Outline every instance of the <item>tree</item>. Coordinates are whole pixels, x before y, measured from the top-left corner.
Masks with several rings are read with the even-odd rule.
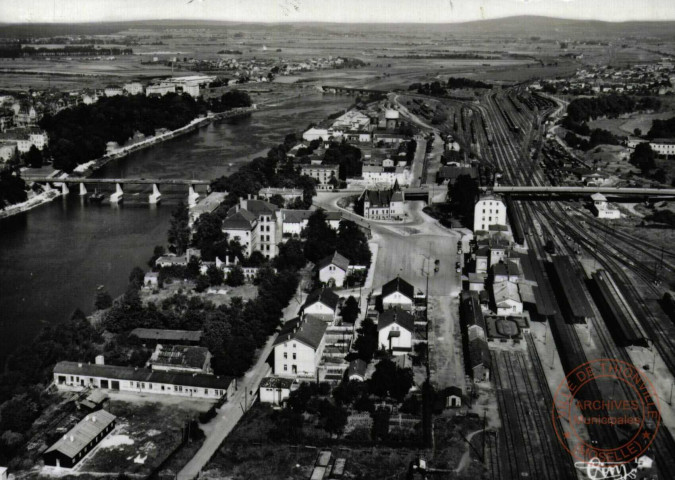
[[[320,415],[323,428],[332,435],[341,435],[347,423],[348,413],[345,409],[339,406],[335,405],[328,401],[324,401],[322,404],[321,415]]]
[[[225,234],[222,230],[222,219],[216,213],[204,213],[198,217],[194,224],[194,233],[192,237],[192,245],[201,251],[201,257],[206,261],[213,261],[218,254],[227,254],[227,244],[221,243],[226,239]],[[217,251],[222,249],[224,245],[226,252]]]
[[[273,204],[279,207],[280,208],[284,208],[285,204],[285,199],[279,194],[275,194],[270,197],[268,201]]]
[[[451,209],[454,215],[462,220],[463,224],[468,227],[472,227],[473,223],[474,210],[475,204],[479,194],[479,187],[477,181],[469,175],[459,175],[453,185],[448,187],[448,193],[450,197],[450,203]]]
[[[323,258],[329,255],[335,251],[337,238],[336,233],[328,224],[326,214],[323,209],[318,209],[309,217],[307,227],[302,231],[302,235],[305,240],[305,244],[304,248],[305,256],[311,262],[316,263]]]
[[[650,144],[646,142],[638,144],[635,148],[630,157],[629,162],[640,169],[644,175],[650,170],[656,167],[655,158],[656,160],[656,153],[651,148]]]
[[[95,308],[98,310],[109,308],[112,306],[112,298],[105,287],[101,284],[97,289],[95,301]]]
[[[189,214],[188,207],[181,201],[172,212],[172,216],[168,233],[168,241],[175,249],[177,254],[182,255],[186,250],[189,244],[190,237],[189,218]]]
[[[25,155],[25,163],[32,168],[41,168],[43,164],[43,159],[42,152],[34,145],[32,145],[29,150]]]
[[[354,324],[357,318],[360,311],[359,306],[357,300],[353,296],[349,296],[346,301],[341,311],[342,320],[348,323]]]
[[[639,128],[635,128],[633,134],[638,137],[642,136],[642,130]]]
[[[370,266],[372,256],[366,235],[355,222],[348,220],[341,220],[339,224],[336,246],[335,248],[349,258],[352,264]]]
[[[369,381],[369,388],[372,393],[380,397],[385,397],[390,396],[400,402],[406,396],[413,384],[413,379],[412,370],[408,368],[403,369],[398,367],[390,360],[385,358],[376,365],[375,371]]]
[[[24,180],[20,177],[20,173],[18,167],[7,167],[0,170],[0,209],[17,203],[24,202],[27,198],[27,188]]]
[[[143,270],[139,267],[134,267],[130,273],[129,280],[130,285],[132,285],[136,288],[141,288],[143,285],[145,274]]]
[[[154,269],[156,266],[156,261],[157,259],[165,254],[165,250],[164,246],[158,245],[154,247],[152,256],[148,262],[149,267]]]
[[[367,317],[362,321],[360,326],[357,330],[358,336],[354,343],[354,347],[357,353],[358,357],[366,362],[370,362],[378,347],[378,337],[377,328],[372,319]]]
[[[239,286],[244,284],[245,280],[243,269],[239,265],[235,265],[228,273],[226,281],[227,285],[234,287]]]
[[[203,292],[210,286],[209,279],[210,278],[205,275],[200,275],[197,277],[195,289],[198,293],[202,293]]]
[[[222,271],[214,265],[210,265],[207,270],[207,276],[209,280],[210,285],[214,286],[221,285],[223,282],[224,277]]]
[[[302,241],[295,239],[290,239],[279,245],[279,254],[273,260],[275,266],[279,271],[286,270],[297,270],[303,268],[307,262],[307,261],[304,255],[304,246]]]

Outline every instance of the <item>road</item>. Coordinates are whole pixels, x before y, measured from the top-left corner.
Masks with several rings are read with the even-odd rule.
[[[243,416],[245,411],[252,405],[258,392],[259,385],[262,379],[271,373],[267,360],[273,351],[273,344],[276,338],[276,334],[271,336],[263,348],[255,364],[242,378],[238,379],[238,388],[236,393],[219,409],[216,417],[208,423],[201,426],[206,436],[204,443],[194,456],[177,475],[177,480],[191,480],[196,478],[218,449],[222,443]],[[294,297],[284,311],[283,319],[287,320],[296,316],[299,306],[305,300],[301,282]]]

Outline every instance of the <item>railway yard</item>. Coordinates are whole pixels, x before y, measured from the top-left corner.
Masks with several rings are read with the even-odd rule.
[[[549,323],[563,370],[567,373],[587,361],[598,358],[613,358],[632,364],[635,348],[647,350],[666,365],[671,375],[675,372],[675,327],[660,306],[659,301],[675,268],[675,252],[616,228],[592,215],[583,203],[561,198],[549,198],[544,201],[515,197],[506,200],[515,241],[529,249],[541,293],[540,317]],[[551,421],[540,421],[551,409],[546,377],[532,340],[528,334],[526,351],[493,353],[494,379],[503,427],[497,436],[487,439],[488,459],[500,462],[499,475],[492,471],[492,478],[577,478],[570,457],[554,440]],[[559,185],[561,175],[552,168],[559,160],[574,161],[584,167],[583,161],[576,159],[557,142],[544,137],[546,119],[564,106],[540,95],[532,95],[517,87],[505,91],[488,93],[479,104],[469,107],[474,115],[466,134],[473,154],[498,172],[499,185]],[[658,431],[650,449],[662,478],[671,478],[675,473],[673,425],[666,422]],[[612,385],[604,381],[587,389],[588,398],[635,398],[635,393],[622,382]],[[627,433],[589,426],[588,435],[594,445],[616,446],[623,442]],[[657,390],[661,399],[667,398],[670,381],[665,389]],[[540,450],[538,458],[521,453]],[[648,372],[650,365],[634,364]]]

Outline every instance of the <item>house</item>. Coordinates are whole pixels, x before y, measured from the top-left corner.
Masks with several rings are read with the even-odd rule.
[[[281,240],[281,226],[277,219],[279,207],[266,201],[255,198],[249,195],[249,199],[242,199],[228,211],[228,215],[223,222],[223,232],[229,235],[231,239],[238,238],[241,244],[245,246],[245,250],[249,256],[253,251],[259,251],[268,259],[276,257],[278,253],[278,245]]]
[[[469,290],[479,292],[485,289],[485,282],[487,277],[485,273],[477,273],[471,272],[468,274],[469,284]]]
[[[162,83],[158,85],[148,85],[145,90],[146,96],[163,96],[169,93],[176,93],[176,86],[174,85]]]
[[[488,246],[480,246],[477,250],[475,254],[475,270],[477,274],[487,273],[489,264],[490,250]]]
[[[43,457],[45,465],[64,468],[72,468],[78,463],[99,443],[115,428],[116,422],[116,416],[104,410],[100,410],[89,414],[44,452]]]
[[[176,345],[200,345],[202,334],[201,330],[195,331],[162,329],[136,328],[130,332],[130,335],[135,336],[145,345],[153,346],[158,344],[167,345],[175,344]]]
[[[317,378],[319,365],[325,346],[325,334],[327,327],[327,323],[313,316],[306,315],[286,322],[282,327],[274,343],[274,374],[283,377],[290,377],[313,381]]]
[[[385,112],[385,123],[384,128],[388,130],[394,130],[399,128],[401,124],[399,111],[392,109],[387,109]]]
[[[332,321],[335,317],[337,312],[337,308],[339,300],[339,296],[333,292],[330,288],[321,288],[315,290],[309,294],[300,311],[305,315],[311,315],[327,321]]]
[[[319,281],[331,287],[343,287],[348,272],[350,261],[345,257],[336,251],[333,255],[327,257],[318,262],[317,266]]]
[[[331,127],[333,131],[348,132],[348,131],[357,132],[369,132],[370,130],[371,120],[369,116],[357,110],[350,110],[335,119]]]
[[[127,83],[123,85],[123,90],[130,95],[144,94],[143,93],[143,86],[141,83],[137,82],[130,82],[132,83]]]
[[[483,195],[477,202],[474,209],[474,232],[481,231],[488,231],[490,225],[506,225],[507,221],[507,214],[506,205],[500,197],[493,195]]]
[[[493,284],[493,294],[496,314],[500,316],[504,316],[522,314],[523,310],[523,304],[519,292],[517,284],[509,281],[502,282]]]
[[[155,350],[146,364],[154,371],[170,371],[211,374],[211,354],[207,348],[195,346],[173,345],[164,346],[157,343]]]
[[[331,132],[327,129],[316,128],[312,127],[303,133],[302,137],[304,141],[308,141],[309,142],[318,139],[320,139],[327,142],[333,136]]]
[[[382,220],[403,219],[404,215],[404,198],[403,194],[400,190],[397,182],[394,182],[394,186],[390,189],[384,190],[372,190],[366,189],[358,198],[355,203],[354,211],[365,218],[373,220]]]
[[[479,176],[478,167],[465,166],[445,165],[438,170],[436,178],[437,184],[446,184],[452,187],[456,182],[458,177],[462,175],[467,175],[474,179],[478,179]]]
[[[399,307],[405,310],[412,310],[414,305],[414,287],[399,276],[382,286],[382,304],[384,311],[390,308]]]
[[[362,168],[362,178],[366,185],[373,187],[380,185],[392,185],[397,184],[405,186],[409,185],[412,179],[410,168],[406,166],[365,165]]]
[[[240,210],[229,215],[222,221],[222,231],[227,235],[230,240],[237,240],[242,247],[245,255],[249,257],[258,245],[258,239],[257,220],[254,215],[246,210]]]
[[[157,267],[161,268],[182,267],[186,267],[188,264],[188,260],[187,255],[179,255],[181,256],[173,255],[164,255],[166,256],[161,256],[156,259],[155,264]]]
[[[301,175],[306,175],[318,181],[317,189],[321,190],[332,188],[331,179],[337,179],[339,175],[339,166],[331,164],[310,164],[301,166]]]
[[[395,307],[386,310],[379,315],[377,327],[378,333],[378,347],[389,351],[394,355],[404,355],[412,351],[412,338],[414,331],[414,317],[408,311]]]
[[[293,210],[281,209],[279,213],[279,218],[281,222],[281,227],[282,237],[300,236],[303,229],[307,226],[309,218],[313,212],[310,210]]]
[[[97,364],[88,364],[73,362],[63,361],[56,364],[53,370],[54,383],[59,391],[79,391],[89,388],[97,388],[141,394],[154,394],[189,397],[215,401],[224,397],[228,398],[234,394],[235,388],[235,379],[231,377],[218,376],[199,373],[156,371],[150,369]]]
[[[522,278],[521,272],[518,263],[515,259],[511,259],[505,258],[505,260],[492,265],[493,277],[493,283],[507,282],[518,283]]]
[[[266,377],[261,381],[259,389],[260,402],[270,404],[274,406],[282,406],[290,395],[291,389],[296,382],[296,380],[291,378],[275,377]]]
[[[104,88],[104,93],[106,97],[111,97],[119,95],[122,95],[124,92],[122,88],[120,86],[116,85],[109,85]]]
[[[650,144],[651,149],[655,152],[660,156],[667,156],[675,155],[675,139],[671,138],[658,138],[651,141]]]
[[[347,370],[347,380],[352,381],[365,381],[366,379],[367,364],[364,360],[360,359],[356,359],[351,361]]]
[[[325,212],[326,216],[326,220],[328,224],[332,229],[337,231],[339,229],[339,225],[342,219],[342,213],[340,212],[335,212],[331,211],[329,212]]]
[[[591,196],[593,203],[593,207],[596,217],[604,219],[618,219],[621,215],[619,210],[611,207],[608,203],[606,197],[600,193],[596,193]]]
[[[445,406],[451,408],[458,408],[462,406],[462,392],[460,388],[455,386],[450,386],[442,391],[442,394],[446,400]]]

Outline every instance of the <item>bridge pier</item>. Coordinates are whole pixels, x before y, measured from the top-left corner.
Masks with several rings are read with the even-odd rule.
[[[161,199],[161,194],[160,192],[157,184],[153,184],[152,186],[153,192],[149,196],[149,203],[152,204],[157,204]]]
[[[195,206],[200,196],[195,190],[194,185],[190,185],[189,188],[188,201],[188,205],[191,206]]]
[[[118,183],[116,183],[116,189],[115,193],[111,194],[110,198],[110,202],[115,204],[120,202],[123,198],[124,193],[122,188],[122,184]]]
[[[85,196],[87,195],[87,191],[86,187],[84,183],[80,183],[79,186],[79,195],[81,196]]]
[[[68,185],[65,183],[61,183],[56,185],[60,186],[62,195],[65,196],[69,194],[70,192]]]

